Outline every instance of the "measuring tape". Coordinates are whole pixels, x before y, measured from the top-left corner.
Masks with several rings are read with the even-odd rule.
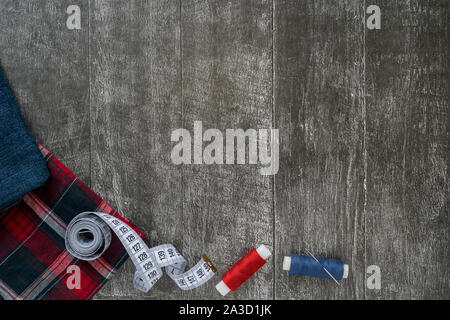
[[[185,272],[187,262],[172,244],[161,245],[150,249],[137,233],[126,223],[106,213],[94,212],[86,212],[78,215],[71,221],[66,231],[65,240],[67,250],[76,258],[88,261],[97,259],[106,251],[111,242],[111,230],[116,234],[131,258],[136,268],[133,282],[136,289],[147,293],[163,275],[162,268],[165,268],[166,272],[182,290],[190,290],[199,287],[212,278],[217,270],[206,255],[202,255],[202,259],[192,268]]]

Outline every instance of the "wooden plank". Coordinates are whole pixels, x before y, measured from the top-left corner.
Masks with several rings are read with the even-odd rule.
[[[366,244],[368,265],[378,265],[381,269],[381,290],[367,290],[367,298],[400,299],[427,299],[448,298],[450,294],[448,247],[449,241],[449,181],[448,170],[450,161],[449,130],[450,119],[449,104],[449,48],[448,1],[408,1],[396,2],[384,0],[377,2],[383,12],[381,30],[366,30],[367,114],[367,158],[368,166],[367,189]]]
[[[38,2],[5,0],[0,3],[0,60],[32,133],[114,206],[148,233],[151,246],[172,241],[193,264],[204,251],[216,264],[220,272],[214,282],[191,292],[182,292],[166,277],[147,295],[132,288],[134,266],[129,262],[95,298],[100,299],[190,299],[220,298],[214,287],[221,274],[255,244],[265,243],[275,249],[275,258],[230,298],[324,299],[361,298],[448,298],[450,294],[450,262],[447,256],[449,218],[449,186],[448,169],[450,162],[448,71],[449,4],[443,0],[394,2],[386,0],[377,1],[382,10],[382,30],[364,29],[365,1],[232,0],[77,1],[82,13],[82,30],[67,30],[66,23],[68,0]],[[174,129],[185,127],[192,132],[193,121],[203,121],[203,129],[280,128],[280,172],[274,177],[260,176],[256,166],[175,166],[169,158],[174,145],[169,138]],[[331,281],[290,276],[280,270],[283,256],[307,248],[319,256],[339,258],[350,264],[350,277],[338,287]],[[382,290],[368,290],[365,286],[366,266],[379,265],[382,272]]]
[[[91,79],[92,169],[92,180],[94,188],[125,216],[133,221],[149,235],[148,243],[152,246],[170,242],[185,254],[182,213],[181,168],[174,166],[170,158],[171,150],[170,135],[172,129],[181,127],[180,45],[179,2],[166,0],[150,1],[91,1],[90,17],[91,41]],[[181,292],[169,278],[165,277],[146,295],[133,288],[134,267],[129,260],[124,267],[95,298],[102,299],[171,299],[179,297]],[[199,258],[202,252],[201,246],[195,246],[190,253]]]
[[[0,61],[26,121],[33,135],[38,141],[55,154],[86,182],[90,183],[89,138],[88,67],[88,55],[87,0],[76,1],[83,13],[81,30],[68,30],[66,26],[66,8],[73,2],[66,0],[60,0],[37,2],[5,0],[0,3]]]
[[[363,9],[360,1],[312,1],[276,0],[274,11],[274,43],[275,127],[280,128],[280,171],[275,180],[275,202],[276,214],[275,233],[277,254],[275,264],[276,275],[275,286],[277,299],[364,299],[364,239],[363,184],[364,180],[363,149],[363,34],[362,25]],[[305,253],[305,248],[319,257],[338,258],[350,265],[350,276],[338,287],[333,281],[295,276],[281,270],[283,256],[292,253]]]
[[[196,0],[192,1],[182,1],[182,70],[183,126],[192,132],[194,121],[202,121],[204,130],[214,128],[225,134],[225,129],[270,129],[272,124],[272,40],[271,1],[252,0],[248,1]],[[204,299],[209,298],[217,299],[221,297],[214,287],[223,273],[251,248],[260,244],[273,245],[273,176],[261,176],[256,165],[196,165],[183,167],[183,211],[178,231],[183,233],[183,249],[192,257],[203,251],[209,255],[218,268],[218,275],[215,280],[183,297]],[[228,295],[227,299],[272,299],[273,274],[272,261],[237,291]]]

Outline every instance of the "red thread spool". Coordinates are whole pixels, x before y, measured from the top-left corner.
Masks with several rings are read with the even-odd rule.
[[[216,285],[216,289],[224,296],[230,291],[235,291],[258,270],[266,263],[267,259],[271,256],[271,252],[263,245],[262,245],[256,249],[253,249],[249,252],[243,257],[225,273],[222,277],[222,281]]]

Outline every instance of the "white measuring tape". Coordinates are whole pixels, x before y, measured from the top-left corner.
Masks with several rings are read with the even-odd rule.
[[[202,255],[202,259],[192,268],[185,272],[187,262],[171,243],[149,248],[136,232],[126,223],[108,214],[96,212],[86,212],[78,215],[71,221],[66,231],[65,240],[67,250],[75,257],[81,260],[95,260],[105,252],[111,243],[111,235],[110,228],[116,234],[131,258],[136,268],[134,283],[135,288],[147,293],[163,275],[162,268],[165,267],[166,272],[182,290],[190,290],[202,285],[214,276],[216,269],[212,263],[206,255]]]

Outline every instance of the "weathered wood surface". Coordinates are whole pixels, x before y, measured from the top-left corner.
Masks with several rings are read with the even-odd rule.
[[[108,201],[127,217],[131,219],[148,233],[151,246],[171,242],[183,252],[182,181],[181,168],[172,165],[170,159],[170,135],[172,127],[181,127],[181,100],[179,14],[179,5],[173,1],[92,1],[90,9],[91,57],[91,112],[92,170],[93,188],[105,196]],[[134,265],[129,261],[116,280],[99,293],[98,298],[144,298],[173,298],[172,292],[178,292],[171,281],[162,281],[147,296],[135,290],[130,282],[130,275],[134,274]]]
[[[82,178],[89,183],[90,179],[90,147],[89,93],[88,29],[84,28],[78,32],[68,32],[66,25],[66,8],[72,3],[68,1],[50,1],[34,2],[1,0],[0,5],[0,61],[29,127],[37,140],[55,153]],[[88,0],[78,2],[81,8],[87,10]]]
[[[275,256],[256,276],[228,298],[259,299],[317,299],[450,298],[449,215],[450,114],[449,109],[449,6],[447,1],[374,1],[382,10],[382,30],[368,30],[365,26],[366,1],[240,0],[159,0],[151,1],[49,0],[36,2],[4,0],[0,1],[0,60],[29,125],[37,140],[53,151],[110,203],[149,234],[149,244],[174,243],[192,264],[205,252],[222,273],[252,246],[263,242],[272,248]],[[261,176],[255,166],[174,166],[171,161],[171,131],[183,127],[191,131],[195,120],[203,121],[204,130],[211,128],[278,128],[280,132],[280,172],[274,176]],[[100,299],[220,299],[213,282],[191,292],[182,292],[165,276],[148,295],[132,288],[133,265],[129,262],[96,296]],[[282,256],[308,249],[320,256],[340,258],[350,265],[350,276],[339,288],[331,281],[290,276],[281,270]],[[82,14],[82,30],[67,30],[65,8],[71,4],[79,4]],[[382,290],[366,289],[366,267],[377,264],[382,270]]]
[[[193,1],[181,1],[182,97],[183,126],[191,131],[195,120],[202,120],[204,129],[215,128],[224,132],[228,128],[270,128],[272,120],[272,67],[271,8],[270,1],[253,0],[249,1],[197,0]],[[188,257],[198,256],[203,251],[210,255],[221,274],[249,250],[249,244],[264,243],[271,247],[273,238],[272,177],[261,176],[255,166],[245,165],[228,166],[230,165],[198,166],[183,167],[183,222],[178,228],[178,232],[183,233],[183,247]],[[268,264],[255,277],[253,281],[228,298],[256,299],[261,298],[268,299],[272,298],[273,269]],[[220,280],[218,276],[215,281],[200,289],[192,292],[192,298],[221,298],[213,286]]]

